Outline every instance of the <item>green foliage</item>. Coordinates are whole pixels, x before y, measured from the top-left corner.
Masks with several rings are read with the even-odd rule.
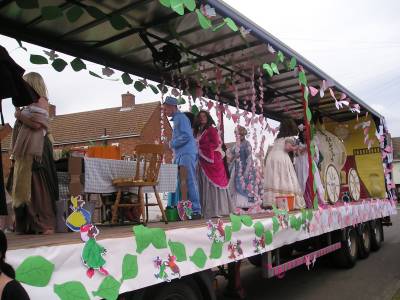
[[[137,248],[137,253],[142,253],[151,243],[157,249],[162,249],[167,248],[167,244],[165,232],[162,228],[147,228],[142,225],[138,225],[133,227],[133,231],[135,235],[136,244]]]
[[[47,286],[50,280],[54,270],[54,264],[41,256],[30,256],[23,261],[16,270],[16,280],[29,285],[37,287],[43,287]]]
[[[185,6],[188,10],[192,12],[194,11],[196,7],[196,3],[195,0],[183,0],[183,2]]]
[[[78,72],[84,69],[86,69],[86,65],[80,58],[76,58],[70,62],[70,64],[72,68],[75,72]]]
[[[222,254],[223,244],[222,242],[213,242],[212,247],[211,245],[210,256],[208,256],[212,259],[217,259],[221,258]]]
[[[271,231],[270,230],[266,230],[264,236],[265,234],[265,241],[266,245],[270,245],[272,243],[273,239],[273,235]]]
[[[244,225],[248,227],[252,226],[253,222],[252,218],[248,215],[244,215],[242,216],[241,217],[241,221]]]
[[[109,19],[109,21],[113,28],[119,31],[119,30],[123,30],[125,28],[130,28],[131,26],[127,20],[122,16],[118,14],[112,14]]]
[[[279,222],[277,217],[273,217],[272,219],[273,225],[273,233],[275,234],[279,229]]]
[[[271,67],[268,63],[264,63],[262,67],[263,67],[263,69],[267,72],[270,77],[272,77],[274,73],[273,69]]]
[[[111,276],[108,276],[104,278],[97,291],[93,292],[92,291],[93,296],[103,298],[107,300],[115,300],[118,298],[120,286],[121,286],[121,283]]]
[[[136,81],[134,84],[134,88],[139,92],[143,91],[145,88],[146,87],[143,82],[139,81]]]
[[[73,23],[79,20],[79,19],[84,13],[84,11],[80,6],[74,5],[66,12],[66,16],[69,22],[72,23]]]
[[[171,5],[171,1],[169,0],[159,0],[159,1],[163,6],[170,7]]]
[[[58,59],[55,59],[52,63],[53,68],[57,71],[59,72],[63,71],[68,64],[67,62],[60,58],[56,58]]]
[[[184,7],[183,0],[170,0],[171,9],[180,15],[184,15]]]
[[[191,261],[199,268],[204,268],[205,264],[207,260],[207,257],[203,249],[201,248],[197,248],[192,256],[190,256],[190,261]]]
[[[226,225],[225,228],[225,242],[227,242],[231,241],[232,235],[232,227],[230,225]]]
[[[292,57],[290,61],[289,68],[290,70],[294,70],[295,69],[297,65],[297,61],[295,57]]]
[[[122,74],[121,77],[122,80],[124,84],[128,85],[133,83],[133,81],[128,73],[127,74],[126,72]]]
[[[232,31],[237,32],[239,30],[236,24],[231,18],[227,17],[228,18],[224,18],[224,20],[226,24]]]
[[[232,227],[232,232],[235,232],[240,231],[242,222],[241,221],[241,217],[233,214],[230,214],[231,225]]]
[[[16,4],[22,9],[34,9],[39,7],[38,0],[16,0]]]
[[[280,51],[278,51],[277,54],[277,60],[281,63],[283,63],[285,58],[284,54]]]
[[[254,224],[255,234],[257,237],[261,237],[264,233],[264,228],[263,224],[259,221]]]
[[[33,64],[48,64],[48,62],[47,58],[41,55],[39,55],[31,54],[30,57],[30,62]]]
[[[306,86],[307,85],[307,81],[306,76],[304,71],[300,71],[298,75],[299,81],[303,86]]]
[[[63,12],[61,8],[57,6],[45,6],[41,8],[41,12],[42,16],[45,20],[54,20],[63,16]]]
[[[122,268],[122,277],[121,281],[129,279],[133,279],[137,277],[138,273],[138,269],[137,256],[135,255],[126,254],[123,259]]]
[[[55,294],[62,300],[89,300],[90,298],[84,286],[81,282],[75,281],[71,281],[61,284],[55,284],[53,289]]]
[[[197,15],[200,26],[204,29],[208,29],[212,27],[212,22],[206,17],[203,14],[199,9],[197,9],[195,10]]]
[[[173,242],[170,240],[169,239],[168,244],[170,249],[172,253],[176,258],[176,259],[178,262],[182,262],[187,260],[187,256],[186,251],[184,244],[183,244],[179,242]]]
[[[272,70],[273,70],[274,73],[278,75],[279,74],[279,70],[277,65],[273,62],[270,64]]]

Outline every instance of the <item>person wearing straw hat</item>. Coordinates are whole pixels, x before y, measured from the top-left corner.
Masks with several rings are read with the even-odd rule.
[[[201,208],[198,185],[196,174],[196,170],[198,161],[198,152],[190,121],[187,116],[178,110],[178,100],[172,96],[167,96],[163,104],[165,113],[169,117],[170,117],[174,124],[172,138],[170,142],[163,144],[168,148],[172,149],[174,153],[174,163],[186,168],[187,172],[187,182],[189,199],[192,203],[192,219],[197,219],[201,218]],[[177,195],[179,194],[178,188],[177,190],[170,199],[168,206],[177,206],[179,198]]]

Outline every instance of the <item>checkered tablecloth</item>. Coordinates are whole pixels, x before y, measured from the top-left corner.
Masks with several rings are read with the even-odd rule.
[[[99,194],[116,192],[116,188],[112,184],[112,180],[116,178],[126,178],[133,177],[135,174],[136,162],[131,161],[91,158],[84,158],[85,168],[85,180],[84,189],[85,193],[99,193]],[[177,165],[173,164],[162,164],[160,170],[158,181],[157,189],[159,193],[169,192],[173,192],[176,190],[177,180],[177,171],[178,173]],[[153,193],[153,188],[144,188],[144,193]],[[138,189],[130,189],[131,192],[135,192]]]

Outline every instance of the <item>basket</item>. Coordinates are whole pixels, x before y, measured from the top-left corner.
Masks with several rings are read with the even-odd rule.
[[[176,207],[166,207],[165,211],[167,220],[168,222],[172,222],[177,221],[179,220],[179,216],[178,211]]]

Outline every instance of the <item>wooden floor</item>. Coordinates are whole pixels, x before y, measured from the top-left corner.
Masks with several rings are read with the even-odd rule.
[[[14,233],[7,233],[8,245],[8,249],[10,250],[32,248],[43,246],[52,246],[70,244],[77,244],[81,243],[80,234],[77,232],[70,232],[66,233],[56,233],[52,235],[18,235]],[[133,236],[132,225],[121,226],[99,225],[98,226],[100,233],[96,239],[99,240],[113,238],[120,238]],[[171,222],[168,224],[161,222],[154,222],[146,224],[149,227],[157,227],[169,230],[183,228],[193,228],[205,226],[206,220],[202,219],[198,220],[175,222]],[[252,219],[257,219],[269,217],[272,215],[264,212],[264,214],[252,215]],[[229,222],[229,217],[223,218],[224,222]]]

